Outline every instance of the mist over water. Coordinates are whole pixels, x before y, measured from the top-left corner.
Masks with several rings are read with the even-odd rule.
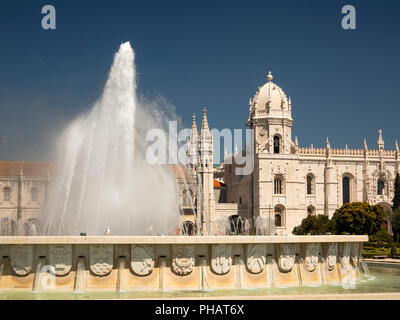
[[[166,166],[150,165],[146,160],[146,150],[145,137],[148,129],[162,126],[159,112],[154,108],[148,112],[149,105],[138,103],[136,95],[136,77],[133,51],[129,42],[122,44],[116,54],[101,98],[95,103],[90,111],[81,115],[70,124],[60,138],[58,144],[57,174],[51,184],[49,202],[41,218],[42,230],[45,235],[78,235],[82,232],[92,235],[103,235],[109,226],[112,235],[172,234],[176,229],[179,214],[175,178],[172,170]]]

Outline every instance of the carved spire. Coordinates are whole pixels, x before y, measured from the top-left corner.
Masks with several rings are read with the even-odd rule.
[[[288,104],[288,108],[290,112],[291,110],[291,105],[292,107],[291,98],[289,95]]]
[[[364,151],[367,151],[368,149],[367,145],[366,138],[364,138]]]
[[[327,149],[331,149],[331,147],[328,137],[326,139],[326,147]]]
[[[209,129],[207,117],[207,111],[205,107],[204,106],[203,113],[202,128],[202,132],[204,128],[206,130],[208,130]]]
[[[252,104],[253,106],[253,102],[250,96],[249,101],[249,115],[248,120],[246,124],[246,125],[250,127],[251,125],[250,126],[252,111],[253,111]]]
[[[378,143],[378,150],[384,150],[384,141],[382,137],[382,131],[381,129],[377,132],[379,132]]]
[[[295,138],[295,146],[297,149],[299,145],[298,141],[298,137],[296,135]]]
[[[196,118],[195,113],[193,113],[192,120],[192,131],[196,131],[197,132]]]
[[[398,153],[399,152],[399,148],[397,138],[395,141],[395,149]]]

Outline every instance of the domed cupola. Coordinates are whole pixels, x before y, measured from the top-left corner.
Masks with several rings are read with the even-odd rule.
[[[255,144],[257,153],[281,153],[286,154],[291,153],[293,143],[291,137],[291,129],[293,120],[291,116],[291,112],[292,106],[290,96],[288,99],[283,89],[273,82],[273,77],[270,71],[267,76],[268,82],[259,88],[253,98],[249,102],[249,118],[246,125],[255,129]]]
[[[251,102],[250,111],[250,118],[262,118],[267,116],[276,117],[280,117],[291,118],[291,103],[290,98],[288,99],[285,93],[276,83],[272,82],[273,77],[270,71],[267,77],[268,82],[258,89]]]

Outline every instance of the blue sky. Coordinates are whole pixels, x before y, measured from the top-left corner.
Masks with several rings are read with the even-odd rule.
[[[378,129],[382,129],[386,148],[393,149],[395,139],[400,137],[397,124],[400,114],[398,99],[400,67],[400,1],[338,1],[334,0],[232,1],[43,1],[1,0],[0,5],[0,133],[3,138],[0,153],[0,160],[48,160],[49,136],[55,136],[62,126],[83,110],[87,109],[100,96],[115,52],[122,42],[130,41],[136,53],[139,93],[149,98],[162,94],[175,107],[177,113],[189,127],[193,111],[200,117],[203,106],[207,107],[210,126],[217,128],[243,128],[248,116],[248,100],[265,81],[268,70],[272,71],[275,81],[292,98],[293,136],[298,135],[300,146],[324,146],[327,135],[333,147],[361,148],[365,136],[371,149],[376,147]],[[57,30],[46,30],[41,29],[41,7],[47,4],[55,5],[57,15]],[[347,4],[355,5],[357,15],[357,30],[343,30],[341,26],[341,8]]]

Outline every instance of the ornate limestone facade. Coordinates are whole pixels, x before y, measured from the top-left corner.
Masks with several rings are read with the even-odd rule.
[[[0,161],[0,227],[1,235],[12,235],[16,234],[18,228],[20,233],[25,234],[34,233],[36,230],[26,230],[38,226],[38,218],[46,203],[47,196],[49,191],[49,185],[54,167],[53,163],[37,162],[24,162]]]
[[[239,207],[239,214],[247,217],[258,216],[270,218],[274,225],[273,234],[290,234],[293,228],[301,223],[301,220],[310,214],[324,214],[331,217],[337,208],[348,202],[365,201],[371,204],[381,204],[386,209],[390,208],[394,194],[394,183],[396,175],[399,171],[400,157],[399,147],[396,140],[395,150],[385,150],[382,133],[380,129],[376,149],[369,150],[364,139],[364,149],[340,149],[332,148],[327,137],[325,148],[301,148],[297,138],[292,139],[292,130],[293,119],[291,114],[292,108],[291,98],[274,82],[270,72],[267,77],[267,83],[260,87],[249,103],[249,117],[246,125],[254,129],[254,171],[252,175],[241,177],[235,176],[235,163],[225,165],[225,182],[227,186],[227,201],[245,204]]]

